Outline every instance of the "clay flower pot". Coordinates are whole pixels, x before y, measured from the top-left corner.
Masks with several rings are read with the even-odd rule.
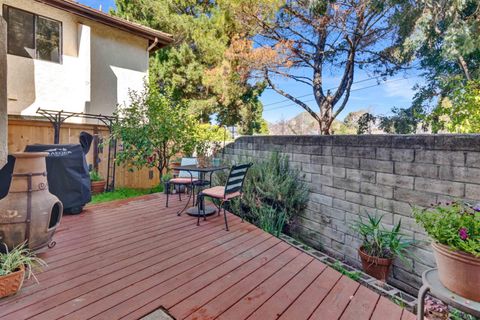
[[[198,155],[197,158],[198,163],[198,167],[203,168],[209,167],[211,165],[210,162],[210,158],[204,155]]]
[[[358,248],[358,252],[362,262],[363,270],[368,274],[382,281],[386,282],[393,259],[381,258],[371,256],[364,252],[363,247]]]
[[[24,279],[25,274],[25,270],[24,266],[20,266],[22,267],[17,271],[4,276],[0,276],[0,298],[7,297],[14,294],[18,292],[22,286]]]
[[[480,259],[472,255],[459,251],[453,251],[448,248],[450,247],[437,243],[432,243],[432,246],[438,269],[440,280],[445,287],[465,298],[478,302],[480,302]]]
[[[169,165],[170,170],[171,170],[176,167],[179,167],[181,164],[181,162],[177,160],[173,160],[175,161],[171,161]],[[179,170],[173,170],[173,176],[178,176],[179,174]]]
[[[104,180],[100,180],[102,181],[91,181],[91,193],[94,195],[102,193],[105,191],[106,181]]]

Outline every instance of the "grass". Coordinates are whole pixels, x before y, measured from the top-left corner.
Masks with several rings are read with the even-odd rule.
[[[331,265],[330,266],[334,269],[338,271],[342,274],[347,276],[353,280],[358,282],[359,281],[361,277],[361,273],[357,271],[349,271],[338,261],[337,261]]]
[[[145,189],[123,188],[118,188],[112,192],[107,192],[92,196],[91,204],[95,204],[107,202],[117,200],[125,199],[159,192],[163,192],[163,185],[158,186],[153,188]]]

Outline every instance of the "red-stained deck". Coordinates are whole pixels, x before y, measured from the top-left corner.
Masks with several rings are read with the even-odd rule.
[[[158,194],[124,201],[89,207],[85,213],[77,216],[65,216],[55,238],[57,245],[41,254],[50,266],[37,276],[40,284],[28,280],[18,295],[0,301],[0,319],[132,319],[138,319],[163,306],[175,319],[230,319],[290,319],[294,320],[309,319],[414,319],[413,315],[391,302],[287,244],[248,223],[242,223],[238,217],[229,214],[230,232],[225,231],[223,217],[212,216],[197,228],[195,219],[186,215],[179,217],[174,213],[185,203],[174,199],[170,208],[165,208],[163,195]]]

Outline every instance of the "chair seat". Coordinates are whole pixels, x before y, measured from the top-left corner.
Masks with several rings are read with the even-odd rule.
[[[197,179],[193,178],[186,178],[176,177],[178,178],[173,178],[169,180],[169,183],[176,184],[190,184],[195,182],[199,180]]]
[[[237,191],[226,195],[224,194],[225,190],[225,186],[217,186],[212,188],[204,189],[202,192],[203,195],[218,199],[227,200],[237,197],[241,195],[241,193]]]

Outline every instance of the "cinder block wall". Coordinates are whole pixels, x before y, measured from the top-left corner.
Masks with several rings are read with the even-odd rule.
[[[301,170],[310,189],[310,198],[307,210],[300,216],[294,229],[297,236],[306,243],[359,266],[360,262],[356,251],[360,244],[360,239],[356,238],[350,227],[359,217],[368,214],[384,215],[383,222],[390,227],[401,219],[404,233],[418,242],[412,250],[415,259],[410,259],[409,264],[395,261],[390,283],[413,294],[421,285],[421,273],[427,269],[435,266],[434,258],[423,231],[412,218],[411,205],[424,207],[434,203],[459,199],[480,202],[480,135],[360,135],[355,136],[257,136],[241,137],[226,147],[226,157],[238,161],[247,158],[255,160],[267,158],[275,151],[290,156],[292,166]]]

